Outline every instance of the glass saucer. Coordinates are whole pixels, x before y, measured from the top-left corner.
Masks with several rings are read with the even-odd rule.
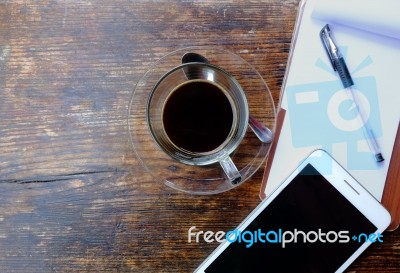
[[[264,161],[270,151],[271,143],[262,143],[254,134],[250,128],[247,129],[244,139],[238,147],[231,155],[231,157],[242,177],[241,183],[235,185],[231,184],[218,163],[206,166],[194,166],[181,163],[170,157],[160,148],[151,135],[147,122],[146,111],[148,97],[153,88],[162,76],[175,67],[180,65],[182,56],[189,52],[195,52],[207,58],[210,63],[219,67],[230,73],[241,85],[245,93],[248,103],[250,115],[267,126],[274,132],[276,114],[273,100],[269,88],[258,72],[247,62],[237,55],[223,49],[212,47],[189,47],[174,51],[154,63],[138,82],[131,96],[128,113],[128,125],[131,143],[138,158],[146,170],[157,180],[175,189],[192,194],[214,194],[226,191],[242,184],[254,174]]]

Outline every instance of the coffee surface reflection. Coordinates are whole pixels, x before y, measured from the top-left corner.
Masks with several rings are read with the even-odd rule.
[[[180,85],[170,94],[165,103],[163,111],[163,123],[164,129],[171,142],[179,148],[190,152],[199,153],[205,153],[210,152],[218,148],[222,148],[228,141],[234,126],[235,115],[232,105],[232,101],[226,91],[217,85],[205,80],[191,80]]]

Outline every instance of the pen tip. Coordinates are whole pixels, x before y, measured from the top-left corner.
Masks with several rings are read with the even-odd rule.
[[[375,155],[375,160],[378,162],[383,162],[384,160],[384,159],[381,153],[379,153]]]

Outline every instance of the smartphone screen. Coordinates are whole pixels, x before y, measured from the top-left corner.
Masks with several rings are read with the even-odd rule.
[[[250,224],[241,233],[242,237],[233,235],[229,241],[236,239],[205,269],[205,273],[232,273],[277,272],[281,273],[290,272],[334,272],[365,242],[366,238],[359,235],[364,234],[368,235],[377,231],[377,227],[373,224],[319,173],[312,165],[308,164],[302,170]],[[285,231],[290,231],[294,236],[297,231],[296,241],[284,243],[280,242]],[[261,232],[264,242],[257,237]],[[315,240],[318,236],[323,239]]]

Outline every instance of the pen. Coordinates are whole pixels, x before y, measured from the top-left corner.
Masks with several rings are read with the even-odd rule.
[[[373,131],[369,127],[367,123],[359,104],[353,91],[352,87],[354,83],[348,69],[343,57],[335,43],[330,29],[328,24],[321,29],[320,33],[320,37],[322,42],[331,62],[334,69],[338,74],[342,83],[344,88],[349,92],[357,110],[359,119],[363,128],[364,136],[368,143],[370,149],[374,155],[376,161],[379,162],[385,161],[383,157],[378,144],[374,136]]]

